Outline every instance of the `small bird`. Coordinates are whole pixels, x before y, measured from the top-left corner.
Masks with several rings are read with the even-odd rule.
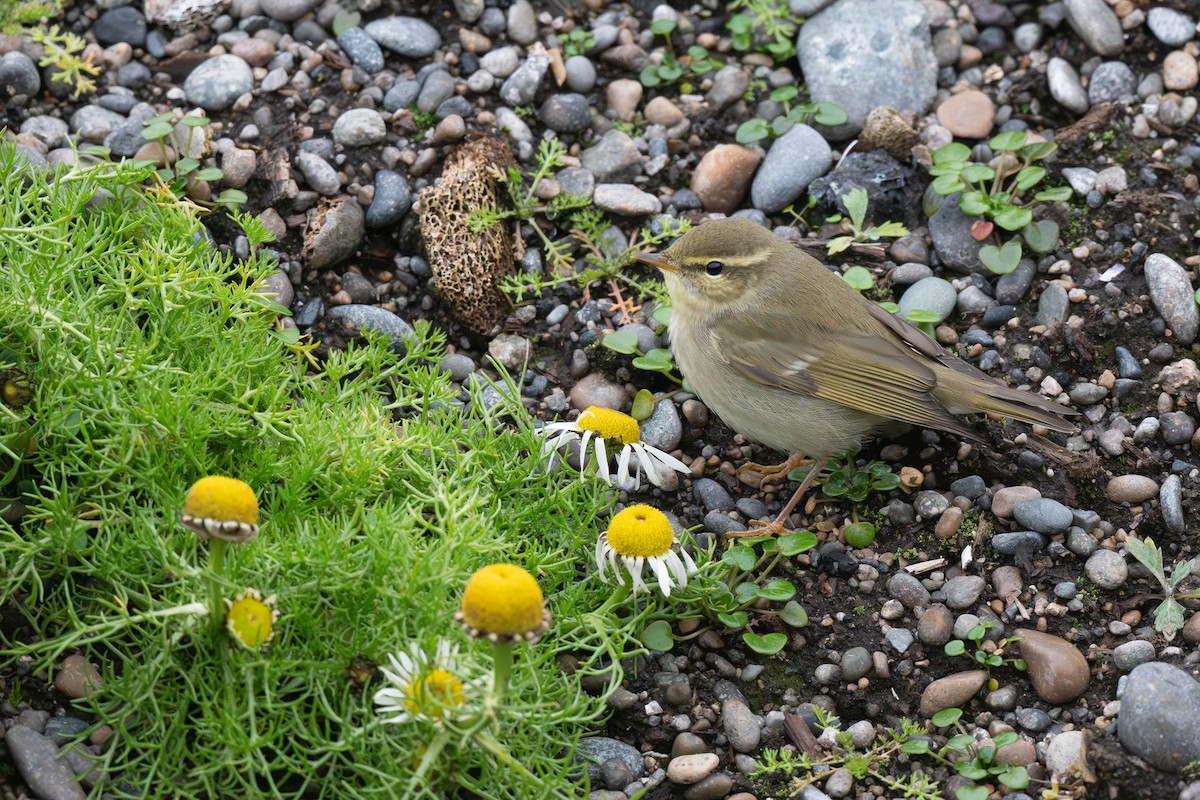
[[[1012,389],[946,351],[924,333],[869,300],[821,263],[752,221],[734,217],[707,222],[689,231],[663,252],[635,255],[636,259],[662,270],[672,303],[670,338],[675,358],[690,386],[729,426],[750,439],[785,453],[809,456],[816,462],[771,529],[777,534],[828,458],[842,454],[893,420],[945,431],[976,441],[982,438],[958,416],[986,411],[1068,433],[1078,429],[1064,418],[1076,413],[1029,392]]]

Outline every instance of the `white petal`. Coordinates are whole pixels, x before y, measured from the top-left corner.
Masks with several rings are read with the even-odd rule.
[[[611,483],[610,473],[604,438],[598,435],[595,440],[595,450],[597,461],[597,471],[601,478],[607,483]]]
[[[584,470],[586,466],[587,454],[587,449],[589,441],[593,434],[593,431],[586,431],[583,435],[580,447],[580,452],[579,456],[580,460],[580,474],[582,479],[584,474]]]
[[[669,597],[672,585],[670,573],[663,559],[659,557],[653,557],[646,560],[650,563],[649,564],[656,576],[658,584],[665,597]]]
[[[618,584],[622,586],[625,586],[624,575],[624,571],[620,569],[617,563],[617,555],[614,549],[608,548],[607,551],[608,560],[612,571],[616,577]]]
[[[604,564],[605,560],[605,549],[607,544],[605,536],[601,535],[597,540],[595,551],[595,556],[598,573],[602,582],[607,582],[605,574]]]
[[[666,452],[645,444],[646,449],[660,464],[682,473],[690,473],[690,467]]]
[[[619,487],[623,489],[638,488],[636,484],[630,481],[629,467],[631,452],[631,446],[625,445],[622,449],[618,461],[618,466],[616,476],[616,480]]]
[[[645,446],[640,444],[633,445],[641,468],[644,469],[651,482],[657,484],[657,469],[654,463],[647,454]]]
[[[642,575],[644,562],[644,557],[627,557],[623,556],[622,559],[631,577],[634,592],[648,588],[642,579]]]

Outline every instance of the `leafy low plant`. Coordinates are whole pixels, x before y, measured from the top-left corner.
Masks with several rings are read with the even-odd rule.
[[[592,31],[582,27],[576,27],[564,35],[560,36],[560,40],[564,54],[568,58],[585,55],[597,42]]]
[[[863,749],[856,748],[848,732],[839,732],[836,737],[836,745],[819,760],[812,759],[807,753],[765,748],[751,777],[756,780],[777,776],[789,778],[788,797],[800,797],[806,787],[823,782],[839,769],[845,769],[858,781],[872,780],[888,789],[891,797],[902,797],[917,800],[944,800],[935,778],[918,763],[908,762],[894,771],[888,768],[898,756],[931,755],[927,729],[909,718],[901,718],[896,726],[884,729],[870,746]],[[813,708],[821,728],[830,727],[819,708]]]
[[[972,234],[977,241],[992,240],[980,252],[980,260],[992,273],[1003,274],[1014,271],[1022,255],[1021,239],[1035,253],[1051,253],[1058,242],[1058,225],[1051,220],[1034,221],[1031,207],[1034,203],[1065,201],[1071,197],[1071,188],[1066,186],[1036,190],[1048,174],[1041,163],[1058,148],[1054,142],[1029,142],[1026,131],[1012,130],[999,133],[988,141],[989,146],[998,156],[996,167],[970,162],[971,150],[963,143],[951,142],[933,151],[930,175],[935,178],[926,194],[925,213],[930,216],[937,212],[948,195],[959,194],[958,205],[963,214],[979,218],[972,227]],[[1002,242],[1000,230],[1020,234]]]
[[[650,63],[641,70],[639,77],[642,84],[648,88],[674,82],[686,76],[700,76],[721,68],[725,64],[710,55],[706,48],[698,45],[691,45],[684,55],[677,56],[672,40],[672,34],[678,25],[674,19],[660,19],[651,24],[650,29],[653,33],[664,38],[665,50],[661,64]],[[685,86],[685,91],[689,91],[691,86]]]
[[[996,643],[995,647],[989,651],[983,644],[989,629],[995,627],[995,623],[986,619],[982,619],[968,630],[966,640],[956,639],[947,642],[943,649],[946,654],[952,656],[968,655],[977,665],[989,671],[1007,663],[1019,671],[1027,670],[1027,664],[1023,658],[1005,658],[1005,647],[1020,640],[1019,636],[1008,637]],[[968,652],[968,642],[972,644]]]
[[[787,3],[779,0],[732,0],[727,9],[734,12],[725,25],[731,33],[733,48],[741,52],[755,51],[768,53],[778,64],[795,57],[796,34],[802,21],[800,17],[793,15]]]
[[[800,531],[778,536],[766,536],[743,539],[740,544],[726,548],[719,563],[726,568],[724,575],[713,581],[705,597],[708,610],[727,628],[744,631],[741,638],[749,648],[763,655],[772,655],[779,652],[787,643],[787,635],[777,632],[759,634],[750,630],[751,621],[748,609],[761,601],[784,604],[778,611],[755,610],[758,616],[775,616],[790,627],[805,627],[808,623],[808,615],[802,605],[794,599],[797,592],[793,584],[784,579],[767,579],[770,573],[782,558],[795,556],[815,548],[818,542],[815,535],[807,531]]]
[[[1164,593],[1164,598],[1155,610],[1154,626],[1168,641],[1172,640],[1183,623],[1184,610],[1176,598],[1175,591],[1179,584],[1191,573],[1194,563],[1194,558],[1176,564],[1169,575],[1166,574],[1162,552],[1150,537],[1140,540],[1131,535],[1126,541],[1126,547],[1130,554],[1149,571],[1160,584]],[[1198,593],[1191,593],[1180,597],[1194,597]]]
[[[94,78],[100,74],[100,67],[93,63],[91,54],[81,58],[78,54],[85,49],[86,43],[82,38],[69,31],[61,31],[57,24],[45,29],[32,29],[27,32],[31,40],[42,45],[45,51],[38,64],[43,67],[52,67],[51,80],[65,84],[73,89],[73,98],[96,90]]]
[[[631,363],[638,369],[661,374],[677,384],[684,385],[683,379],[677,375],[678,368],[671,350],[664,348],[656,348],[644,353],[639,348],[636,334],[629,331],[617,331],[604,335],[600,340],[601,346],[620,354],[634,356]],[[653,318],[662,323],[670,318],[670,306],[660,306],[654,313]]]
[[[886,462],[873,460],[861,465],[856,464],[852,454],[846,462],[833,469],[822,485],[823,493],[829,498],[845,498],[854,503],[862,503],[870,493],[891,491],[900,485],[900,478]],[[810,467],[802,466],[793,470],[788,476],[789,480],[803,480]]]
[[[161,196],[171,196],[180,202],[193,202],[199,194],[201,204],[195,207],[203,211],[210,203],[204,198],[208,195],[207,184],[219,181],[224,177],[223,171],[215,166],[203,166],[201,159],[207,147],[207,134],[204,130],[212,121],[201,114],[189,114],[177,119],[173,112],[165,112],[146,121],[141,137],[149,142],[157,142],[160,148],[160,165],[155,172],[158,182],[157,193]],[[211,200],[211,204],[236,209],[247,201],[247,195],[239,189],[227,188]],[[199,192],[202,183],[205,191]]]
[[[849,234],[832,238],[827,243],[827,254],[833,255],[848,249],[853,243],[876,242],[885,237],[896,237],[905,236],[910,233],[904,225],[894,222],[885,222],[877,226],[865,226],[865,216],[870,201],[865,189],[856,187],[841,198],[849,216],[842,220],[843,228],[848,228]]]
[[[947,760],[947,754],[955,754],[949,760],[960,775],[974,782],[995,780],[1009,789],[1020,790],[1027,788],[1030,781],[1027,769],[1022,765],[996,761],[996,753],[1000,748],[1018,741],[1019,735],[1012,731],[1001,732],[990,738],[980,741],[964,730],[950,738],[937,756],[941,760]],[[984,800],[992,794],[986,785],[960,786],[956,792],[956,800]],[[963,712],[958,707],[938,711],[931,720],[935,726],[943,727],[958,725]]]
[[[811,122],[826,126],[833,127],[844,124],[849,119],[844,109],[835,103],[830,102],[802,103],[795,102],[799,95],[799,89],[793,84],[774,89],[769,96],[770,100],[784,104],[784,112],[769,122],[762,118],[755,116],[743,122],[738,128],[735,134],[736,141],[742,144],[750,144],[772,136],[778,137],[786,133],[797,124],[807,124]]]

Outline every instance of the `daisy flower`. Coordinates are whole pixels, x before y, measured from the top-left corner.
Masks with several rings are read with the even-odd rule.
[[[226,600],[226,628],[235,641],[250,650],[256,650],[270,641],[275,636],[275,625],[281,613],[275,608],[276,595],[265,597],[255,588],[246,588],[237,595],[234,600]]]
[[[667,453],[641,441],[639,424],[633,417],[614,410],[592,406],[584,410],[574,422],[554,422],[546,424],[542,430],[546,438],[543,454],[550,455],[569,442],[580,440],[580,471],[582,479],[587,462],[588,445],[593,441],[597,472],[607,483],[621,489],[640,489],[643,471],[652,484],[661,487],[670,470],[688,474],[691,468]],[[615,473],[610,467],[608,447],[619,448]]]
[[[664,596],[668,598],[673,587],[686,587],[688,575],[696,571],[696,565],[688,553],[682,549],[677,553],[673,548],[677,541],[667,516],[650,505],[638,504],[627,507],[612,518],[608,530],[598,538],[595,554],[601,580],[605,580],[605,564],[610,567],[620,585],[624,585],[621,565],[631,578],[633,591],[648,588],[642,579],[643,567],[648,564]]]
[[[481,694],[480,680],[466,676],[464,666],[459,659],[457,645],[443,639],[438,641],[432,655],[416,641],[406,650],[388,656],[391,668],[379,667],[389,685],[377,691],[373,698],[379,714],[385,715],[384,722],[401,724],[416,720],[435,723],[463,718],[472,711],[468,703],[474,695]]]
[[[464,589],[460,611],[454,616],[469,635],[495,642],[536,642],[547,632],[553,619],[545,608],[543,594],[533,575],[517,565],[500,563],[486,566],[475,572]]]
[[[243,481],[231,477],[210,475],[197,480],[189,489],[185,498],[181,522],[205,540],[213,539],[226,542],[242,543],[254,540],[259,534],[259,506],[252,488]]]

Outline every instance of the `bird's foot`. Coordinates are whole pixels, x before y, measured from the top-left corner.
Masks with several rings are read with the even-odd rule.
[[[754,488],[760,488],[765,484],[786,478],[789,473],[797,467],[814,464],[813,460],[797,454],[792,454],[783,462],[776,465],[763,465],[752,463],[746,463],[737,469],[736,476],[739,481]]]

